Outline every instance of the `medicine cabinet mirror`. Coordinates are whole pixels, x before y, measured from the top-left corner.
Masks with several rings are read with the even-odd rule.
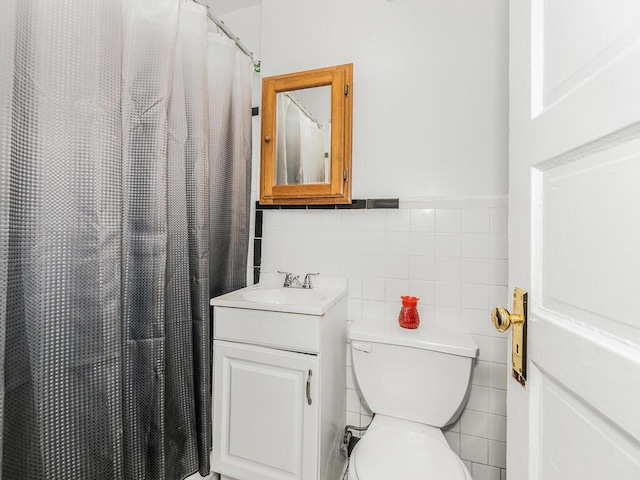
[[[276,205],[289,204],[342,204],[351,203],[352,78],[352,64],[343,65],[264,78],[263,83],[260,203]]]

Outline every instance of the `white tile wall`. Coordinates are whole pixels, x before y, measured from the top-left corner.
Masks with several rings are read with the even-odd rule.
[[[507,340],[491,326],[490,309],[496,305],[507,303],[507,227],[506,197],[493,196],[468,198],[400,199],[400,209],[348,210],[265,210],[263,214],[262,272],[285,270],[301,274],[312,271],[327,275],[340,275],[348,278],[348,322],[395,322],[400,305],[399,295],[408,294],[418,296],[421,322],[442,325],[470,332],[480,347],[480,355],[474,369],[469,400],[463,413],[456,423],[445,429],[445,436],[452,447],[468,465],[475,480],[500,480],[505,478],[506,424]],[[372,413],[360,399],[350,358],[350,351],[347,347],[347,405],[346,420],[347,424],[366,425],[371,421]]]

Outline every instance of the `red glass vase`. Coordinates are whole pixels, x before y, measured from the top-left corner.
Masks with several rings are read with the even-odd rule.
[[[410,296],[401,296],[402,306],[398,318],[399,323],[401,327],[409,329],[417,329],[420,323],[417,305],[419,298]]]

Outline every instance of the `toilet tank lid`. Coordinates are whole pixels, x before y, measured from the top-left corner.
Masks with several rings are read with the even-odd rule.
[[[412,330],[403,328],[396,324],[376,325],[366,324],[362,321],[351,326],[349,333],[350,340],[355,341],[404,346],[429,350],[465,357],[476,358],[479,352],[478,346],[470,334],[447,328],[422,325],[417,329]]]

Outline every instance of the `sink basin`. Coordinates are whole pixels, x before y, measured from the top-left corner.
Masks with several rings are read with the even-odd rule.
[[[284,288],[262,288],[245,291],[241,294],[242,298],[251,302],[255,302],[278,305],[310,305],[324,302],[329,298],[325,295],[311,290]]]
[[[287,288],[272,284],[259,284],[237,290],[221,296],[211,299],[211,305],[218,306],[258,310],[308,314],[313,315],[322,315],[347,294],[345,284],[338,285],[322,286],[311,289]]]

